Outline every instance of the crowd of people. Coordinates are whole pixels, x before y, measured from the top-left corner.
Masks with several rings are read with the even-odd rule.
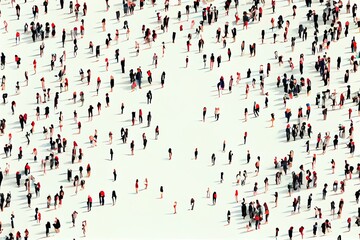
[[[114,208],[120,191],[117,184],[125,180],[117,177],[129,170],[121,169],[118,159],[135,158],[143,150],[162,148],[168,162],[185,161],[178,158],[181,142],[161,142],[160,129],[167,134],[180,132],[176,123],[160,125],[172,121],[173,116],[162,109],[166,105],[183,100],[176,92],[192,87],[185,85],[180,89],[172,89],[173,82],[182,80],[181,72],[198,71],[195,77],[201,78],[203,72],[213,83],[210,88],[189,89],[196,95],[201,91],[216,92],[206,104],[196,111],[202,124],[209,124],[210,119],[224,127],[230,118],[221,102],[226,101],[227,95],[237,95],[236,112],[241,119],[237,124],[242,126],[259,119],[271,122],[268,129],[278,129],[281,144],[296,144],[288,153],[286,148],[276,147],[276,155],[273,159],[260,147],[255,150],[247,140],[262,131],[259,127],[245,128],[240,146],[244,156],[242,170],[237,170],[239,158],[227,140],[223,141],[220,153],[212,149],[195,148],[193,160],[209,158],[210,166],[216,169],[223,158],[227,159],[227,165],[236,169],[234,202],[243,219],[230,220],[234,210],[224,209],[226,226],[240,224],[245,238],[264,236],[260,229],[274,221],[270,217],[271,205],[278,209],[278,198],[288,202],[291,215],[300,214],[303,205],[308,212],[314,210],[313,224],[309,225],[309,221],[288,222],[291,226],[286,230],[283,224],[275,225],[273,237],[280,238],[285,233],[290,240],[298,233],[302,238],[330,234],[334,221],[348,229],[349,233],[344,239],[354,239],[360,236],[352,227],[360,227],[359,187],[353,181],[360,181],[360,165],[355,143],[358,138],[355,129],[355,119],[360,116],[359,65],[360,51],[357,47],[360,25],[356,1],[288,1],[284,4],[276,0],[244,2],[230,0],[209,2],[196,0],[192,3],[146,0],[116,2],[112,0],[105,0],[105,4],[80,0],[52,2],[45,0],[39,6],[37,1],[1,1],[0,17],[3,22],[3,36],[0,45],[2,104],[0,114],[0,138],[4,151],[0,164],[0,234],[9,239],[32,239],[35,235],[30,224],[16,225],[16,219],[25,217],[17,213],[22,201],[26,201],[26,208],[36,210],[33,221],[42,226],[44,237],[59,234],[67,220],[61,216],[68,216],[74,228],[79,214],[82,220],[80,234],[69,237],[89,236],[86,229],[97,224],[89,216],[93,213],[93,197],[98,193],[100,207],[107,207],[108,198]],[[181,205],[190,205],[191,212],[195,212],[201,197],[211,198],[211,206],[229,207],[219,200],[223,197],[217,189],[227,184],[228,171],[221,169],[219,186],[195,190],[203,194],[189,197],[189,204],[175,199],[168,205],[178,217]],[[143,177],[144,188],[139,187],[141,180],[130,171],[133,177],[130,181],[135,184],[134,194],[140,197],[142,190],[159,192],[159,199],[165,199],[170,189],[166,187],[166,178],[159,187],[148,188],[150,182],[157,182],[147,176]],[[108,186],[97,185],[97,179],[105,176],[91,174],[101,168],[96,161],[111,160],[110,166],[103,167],[112,178]],[[186,136],[186,140],[197,146],[197,129],[193,129],[194,136]],[[155,8],[155,15],[148,19],[139,18],[143,12],[153,12]],[[182,114],[182,128],[188,128],[188,114]],[[58,213],[51,224],[48,211],[53,209]],[[98,17],[94,9],[102,11],[95,27],[91,16]],[[318,166],[319,156],[328,165],[330,170]],[[301,152],[303,148],[312,161],[306,164]],[[335,229],[332,236],[342,240],[343,232]],[[340,119],[327,117],[337,111],[344,113]],[[182,62],[181,70],[176,66],[162,67],[176,61]],[[319,126],[316,114],[321,115],[322,130],[312,126]],[[98,152],[105,148],[110,154],[109,159]],[[332,151],[342,151],[341,158],[332,157]],[[81,195],[81,205],[75,205],[74,197]],[[338,201],[327,193],[344,195]],[[68,24],[61,22],[64,16],[74,21]],[[251,195],[245,194],[244,187],[252,187]],[[59,179],[63,175],[67,176],[54,185],[51,179]],[[64,213],[64,202],[73,209]],[[125,48],[127,42],[135,42],[135,47]],[[264,51],[263,44],[271,44],[271,50]],[[248,100],[253,101],[251,113],[247,106]],[[134,101],[133,95],[141,95],[141,101]],[[284,8],[292,12],[291,16],[285,16]],[[158,156],[149,154],[144,156],[151,160]],[[262,168],[270,161],[271,170]],[[321,199],[315,199],[315,192],[321,193]],[[191,48],[196,38],[198,49]],[[207,104],[215,101],[217,105],[212,108]],[[258,197],[260,193],[275,199]],[[348,48],[342,48],[340,42],[345,42]],[[202,141],[213,141],[204,135]],[[298,116],[293,116],[295,103]],[[221,44],[221,52],[213,50]],[[307,196],[306,205],[300,200]],[[329,204],[331,214],[325,213]],[[273,176],[276,184],[269,184]],[[209,114],[209,109],[214,109],[214,115]],[[293,52],[300,53],[295,60]],[[195,104],[181,107],[194,108]],[[350,210],[343,214],[344,206]],[[228,135],[240,135],[229,131]],[[87,211],[79,212],[83,206]],[[109,31],[115,27],[115,34]],[[311,235],[305,229],[312,229]]]

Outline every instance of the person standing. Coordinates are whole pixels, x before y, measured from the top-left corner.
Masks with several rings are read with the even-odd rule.
[[[91,211],[92,205],[92,197],[89,195],[88,194],[87,207],[88,211]]]
[[[160,186],[160,199],[164,198],[163,197],[163,195],[164,189],[163,191],[163,186]]]
[[[131,151],[131,155],[134,155],[134,140],[132,140],[132,142],[130,144]]]
[[[231,164],[233,156],[232,150],[230,150],[228,154],[229,165],[230,164]]]
[[[117,196],[115,190],[113,190],[112,193],[112,197],[113,207],[115,205],[117,198]]]
[[[172,158],[172,149],[170,147],[168,150],[169,158],[170,161]]]
[[[151,113],[149,110],[147,117],[147,126],[150,127],[150,125],[152,117]],[[158,125],[156,128],[158,129]]]
[[[177,204],[177,201],[175,201],[173,205],[174,210],[174,214],[178,213],[176,211]]]
[[[45,226],[46,228],[46,237],[50,237],[49,236],[51,225],[52,224],[48,221]]]
[[[203,113],[202,114],[203,118],[203,122],[205,122],[206,113],[207,109],[206,107],[203,107]]]
[[[11,214],[10,221],[11,219],[11,228],[14,229],[14,220],[15,216],[13,211]]]
[[[75,223],[78,213],[79,212],[75,211],[72,213],[72,219],[73,227],[75,227]]]
[[[195,202],[194,198],[191,198],[190,202],[191,206],[191,210],[194,210],[194,206]]]
[[[152,94],[150,90],[149,90],[147,94],[147,104],[151,104],[152,98]]]
[[[215,192],[213,192],[213,199],[212,197],[213,201],[213,205],[216,205],[217,195],[217,193]]]
[[[110,158],[112,162],[114,153],[112,148],[110,150],[110,154],[111,158]]]
[[[251,156],[249,150],[247,150],[247,163],[249,163],[251,158]]]
[[[293,227],[291,226],[288,231],[288,235],[290,240],[292,240],[293,234]]]
[[[138,183],[138,179],[136,179],[135,188],[136,194],[138,194],[139,184]]]
[[[161,75],[161,83],[162,89],[164,87],[165,79],[165,75],[166,75],[164,71],[163,71]]]
[[[116,181],[117,177],[117,173],[115,168],[113,171],[113,178],[114,180],[112,181]]]
[[[0,167],[0,187],[1,189],[1,185],[3,180],[3,173]],[[5,149],[6,149],[6,156],[7,154],[7,150],[8,152],[7,148],[8,150],[7,145]]]
[[[318,225],[316,221],[315,224],[313,226],[313,236],[316,236],[317,234],[317,227]]]
[[[197,160],[198,153],[198,149],[196,147],[194,153],[195,157],[195,160]],[[0,181],[0,188],[1,186],[1,179]],[[1,170],[0,173],[1,174]],[[0,176],[1,176],[2,175],[0,175]]]
[[[28,206],[30,209],[31,205],[31,202],[32,194],[30,193],[27,194],[27,200]]]

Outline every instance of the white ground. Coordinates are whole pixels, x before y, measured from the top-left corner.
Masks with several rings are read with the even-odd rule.
[[[193,2],[184,0],[180,8],[175,0],[170,2],[170,25],[168,33],[163,34],[156,20],[157,10],[164,18],[163,5],[161,1],[153,8],[148,2],[140,12],[137,4],[134,16],[121,17],[119,24],[115,18],[115,10],[122,9],[122,4],[110,0],[110,10],[105,12],[105,1],[88,1],[88,16],[84,17],[85,23],[85,37],[78,40],[79,49],[77,58],[73,58],[73,45],[68,34],[66,45],[67,57],[67,77],[70,83],[69,91],[61,93],[58,111],[53,109],[53,98],[60,85],[55,76],[60,69],[58,60],[54,71],[49,71],[51,54],[62,55],[61,31],[64,27],[68,33],[75,26],[81,26],[68,11],[69,1],[65,1],[65,9],[60,11],[59,1],[49,1],[49,14],[44,15],[42,1],[21,2],[21,18],[17,22],[14,8],[6,1],[1,1],[2,21],[6,19],[10,26],[7,34],[2,27],[0,45],[7,58],[6,69],[0,72],[7,77],[6,91],[9,95],[8,104],[0,106],[0,116],[7,119],[6,133],[0,139],[2,148],[7,141],[7,133],[13,133],[13,156],[6,159],[2,152],[0,165],[4,171],[7,161],[11,166],[9,176],[5,177],[1,192],[12,192],[13,202],[0,215],[4,230],[1,238],[10,232],[10,213],[15,213],[15,232],[30,229],[30,239],[45,238],[45,223],[58,217],[62,224],[61,232],[57,234],[51,229],[51,239],[77,239],[82,237],[81,220],[88,220],[87,239],[273,239],[276,227],[280,228],[280,239],[288,239],[287,230],[294,225],[294,239],[300,239],[298,229],[302,224],[305,228],[305,238],[312,238],[312,226],[316,220],[319,225],[318,236],[322,236],[320,226],[325,219],[331,219],[333,229],[324,239],[334,239],[340,234],[346,239],[358,239],[359,228],[354,225],[351,232],[347,231],[346,218],[351,217],[354,223],[358,206],[355,202],[354,192],[359,188],[359,181],[356,175],[346,182],[346,192],[342,194],[331,192],[333,180],[343,180],[343,163],[346,158],[355,168],[358,161],[358,149],[352,159],[344,145],[349,139],[340,139],[339,150],[333,151],[332,143],[324,156],[314,149],[317,132],[330,131],[332,138],[337,132],[338,124],[343,123],[348,130],[350,122],[347,118],[348,108],[353,108],[355,135],[355,144],[359,143],[357,107],[348,100],[342,110],[329,111],[327,121],[323,122],[321,111],[314,105],[316,93],[326,89],[313,68],[317,55],[312,56],[310,47],[313,40],[313,23],[306,21],[305,14],[308,10],[303,1],[294,3],[299,7],[296,19],[292,19],[292,8],[284,1],[277,1],[276,14],[272,14],[269,0],[264,7],[264,17],[261,22],[251,23],[247,32],[238,24],[238,35],[235,43],[228,37],[228,46],[232,51],[231,63],[227,61],[227,50],[215,42],[215,30],[229,20],[231,31],[236,9],[232,5],[229,16],[224,16],[223,2],[213,2],[219,9],[219,21],[210,26],[206,23],[202,35],[205,41],[205,49],[200,55],[197,51],[197,38],[193,36],[191,52],[186,52],[187,33],[194,33],[184,14],[180,23],[176,18],[179,9],[185,14],[185,5]],[[306,155],[304,146],[307,139],[286,142],[282,88],[276,89],[276,76],[291,72],[286,60],[293,56],[295,66],[294,75],[299,80],[298,62],[300,53],[305,53],[305,77],[311,78],[314,90],[308,98],[303,90],[298,98],[287,102],[294,112],[290,123],[297,123],[297,107],[312,104],[311,122],[315,136],[311,139],[311,152],[317,154],[318,187],[294,193],[292,197],[287,196],[286,186],[291,180],[291,175],[284,176],[280,186],[275,185],[274,157],[283,158],[293,149],[295,153],[293,170],[298,172],[301,164],[311,170],[311,155]],[[328,55],[332,57],[330,90],[345,91],[342,74],[349,68],[350,38],[359,34],[344,8],[340,15],[343,25],[346,18],[351,24],[349,36],[331,44]],[[59,155],[61,168],[42,174],[40,160],[50,153],[48,141],[43,140],[42,126],[56,125],[55,134],[59,133],[58,121],[59,111],[64,113],[64,129],[60,136],[68,138],[68,151]],[[57,37],[45,40],[45,53],[43,58],[38,57],[40,41],[33,43],[30,34],[22,35],[21,44],[16,46],[14,40],[16,31],[22,31],[24,23],[32,21],[31,6],[36,3],[41,12],[38,21],[44,25],[47,20],[57,25]],[[249,219],[242,220],[240,205],[235,203],[234,192],[239,189],[239,199],[245,198],[247,203],[257,199],[262,203],[267,202],[270,209],[269,223],[261,226],[261,230],[247,232],[245,227]],[[280,13],[291,22],[289,36],[296,36],[299,22],[308,27],[308,39],[305,43],[297,39],[295,51],[291,53],[290,42],[283,43],[283,30],[279,30],[278,44],[272,44],[270,17],[277,18]],[[41,92],[40,77],[45,77],[47,87],[51,88],[51,101],[41,105],[41,120],[37,122],[29,147],[18,123],[18,115],[26,112],[29,117],[26,130],[30,129],[30,122],[35,119],[35,92]],[[15,172],[23,169],[26,162],[30,163],[33,176],[42,184],[41,197],[33,199],[32,208],[27,207],[23,175],[21,188],[16,187]],[[265,80],[270,102],[268,109],[264,109],[264,96],[260,94],[258,81],[255,89],[251,89],[249,98],[245,99],[245,84],[252,80],[244,78],[249,67],[257,80],[259,65],[272,64],[271,76]],[[66,170],[71,167],[75,176],[81,163],[85,169],[89,162],[92,167],[92,176],[86,179],[86,187],[76,195],[74,187],[66,179]],[[230,95],[225,89],[221,97],[217,97],[216,84],[221,75],[225,77],[226,88],[231,74],[236,79],[236,71],[241,71],[243,78]],[[140,66],[143,71],[143,89],[131,92],[128,76],[129,70]],[[65,195],[62,208],[55,210],[46,208],[46,198],[49,194],[53,197],[59,190],[60,185],[64,185]],[[158,31],[158,39],[150,49],[142,43],[141,24]],[[221,53],[223,61],[220,68],[203,69],[202,53],[209,55],[213,52],[217,56]],[[71,149],[74,139],[84,151],[84,161],[71,165]],[[342,219],[330,217],[330,203],[333,199],[337,205],[342,197],[345,201]],[[313,205],[323,208],[323,220],[315,219],[313,209],[306,211],[306,199],[313,192]],[[91,103],[94,107],[100,100],[104,108],[90,123],[87,118],[87,108]],[[93,70],[90,87],[80,81],[78,72],[80,68]],[[126,57],[126,74],[121,74],[120,67],[114,60],[114,50],[120,47],[120,58]],[[115,90],[110,95],[110,108],[105,108],[105,93],[109,92],[109,74],[115,75]],[[246,169],[249,174],[246,186],[235,186],[235,174]],[[121,32],[119,44],[113,42],[108,50],[105,46],[106,33],[111,33],[113,40],[117,27]],[[85,92],[85,105],[81,107],[70,100],[73,91]],[[144,123],[131,126],[131,112],[143,109]],[[90,40],[102,46],[99,61],[87,49]],[[302,200],[300,214],[291,214],[293,197],[300,195]],[[320,42],[324,28],[321,17],[323,7],[316,0],[312,7],[319,13],[320,32],[319,37]],[[211,200],[206,198],[207,187],[218,193],[218,203],[213,207]],[[72,112],[76,109],[83,126],[82,133],[78,135]],[[359,73],[350,73],[352,91],[359,89]],[[97,129],[99,142],[97,147],[91,147],[87,138]],[[120,127],[129,128],[128,144],[122,144],[120,138]],[[254,100],[261,105],[260,118],[254,118],[251,111]],[[99,207],[97,195],[101,189],[106,193],[106,205]],[[325,182],[330,185],[327,201],[321,200],[321,190]],[[257,56],[249,58],[248,44],[257,42]],[[122,28],[124,19],[129,22],[131,36],[128,42]],[[274,57],[275,50],[284,56],[285,65],[279,67]],[[256,156],[261,156],[260,174],[256,178],[254,168]],[[42,212],[42,221],[39,225],[33,218],[35,206]],[[197,26],[201,18],[201,7],[197,14],[191,9],[190,20],[194,18]],[[86,202],[88,194],[93,197],[93,210],[87,213]],[[221,107],[220,121],[214,122],[213,113],[214,107]],[[140,56],[135,58],[134,43],[137,39],[141,43]],[[75,229],[71,223],[71,214],[76,209],[79,213]],[[118,197],[117,205],[111,206],[111,190],[116,190]],[[102,82],[99,97],[95,93],[97,76],[101,76]],[[267,175],[270,183],[269,192],[264,195],[263,180]],[[153,93],[153,104],[146,105],[146,93],[150,89]],[[149,146],[143,151],[141,134],[146,132]],[[153,85],[146,82],[146,72],[149,68],[153,73]],[[157,70],[152,64],[152,56],[155,52],[160,57]],[[33,162],[32,150],[35,146],[39,151],[39,162]],[[333,157],[337,161],[336,173],[332,176],[330,161]],[[239,12],[249,10],[251,3],[240,2]],[[150,129],[146,127],[146,116],[150,110],[153,117]],[[20,145],[24,151],[24,159],[18,162],[16,156]],[[279,191],[279,208],[274,208],[274,191]],[[240,57],[240,42],[246,40],[245,56]],[[259,194],[255,198],[252,191],[254,182],[259,182]],[[243,121],[243,111],[246,106],[250,112],[248,123]],[[230,149],[234,152],[233,164],[228,165],[227,154]],[[162,71],[166,71],[165,87],[161,89],[160,76]],[[32,62],[35,57],[38,62],[38,73],[33,75]],[[276,119],[275,128],[270,128],[270,115],[274,111]],[[342,68],[336,71],[336,57],[342,55]],[[202,109],[205,105],[208,110],[206,122],[201,121]],[[135,139],[135,156],[130,156],[130,141]],[[14,61],[15,53],[23,59],[18,70]],[[15,115],[11,115],[10,104],[14,99],[17,103]],[[155,125],[161,127],[159,140],[154,140]],[[24,71],[30,74],[29,87],[24,86]],[[46,105],[50,107],[50,118],[46,120],[43,114]],[[252,155],[251,163],[246,165],[246,152],[249,148]],[[247,145],[241,145],[244,131],[249,133]],[[101,20],[107,18],[107,31],[102,33]],[[136,196],[134,187],[136,178],[140,183],[140,192]],[[112,182],[112,172],[115,167],[118,173],[118,181]],[[107,56],[110,60],[109,72],[105,71],[104,60]],[[210,159],[212,152],[217,156],[216,165],[212,167]],[[166,43],[165,57],[161,57],[161,41]],[[109,150],[112,146],[115,153],[115,161],[110,161]],[[265,43],[261,44],[260,31],[266,29]],[[226,226],[226,212],[231,211],[231,224]],[[108,144],[108,131],[114,134],[113,145]],[[177,31],[176,44],[171,44],[171,33]],[[167,151],[170,146],[173,150],[173,159],[169,162]],[[149,180],[149,190],[142,190],[145,177]],[[189,211],[191,197],[196,200],[194,211]],[[20,81],[20,94],[15,94],[15,82]],[[173,201],[178,203],[178,214],[173,214]],[[196,146],[199,150],[199,158],[195,161],[193,155]],[[164,185],[164,198],[160,199],[159,188]],[[124,115],[119,115],[122,101],[125,105]],[[219,184],[220,174],[223,170],[225,181]],[[225,154],[221,150],[224,139],[227,143]],[[189,67],[184,69],[186,56],[189,56]],[[184,25],[184,32],[179,32],[179,24]]]

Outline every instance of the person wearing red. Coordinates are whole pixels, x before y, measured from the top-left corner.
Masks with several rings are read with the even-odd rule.
[[[173,205],[174,210],[174,214],[178,213],[176,212],[177,202],[175,201]]]
[[[21,239],[21,234],[19,230],[16,234],[16,239]]]
[[[34,72],[36,75],[37,62],[35,58],[33,61],[33,66]]]
[[[92,205],[92,198],[89,194],[88,196],[87,203],[87,207],[88,211],[91,211]]]
[[[347,228],[348,226],[348,231],[352,230],[351,229],[351,219],[350,216],[347,220],[348,225]]]
[[[65,91],[68,91],[69,81],[68,83],[68,78],[65,78],[64,85]]]
[[[275,0],[272,0],[271,2],[273,13],[275,13],[275,8],[276,4]]]
[[[81,24],[80,29],[81,38],[83,38],[84,32],[84,26],[82,25]]]
[[[105,202],[104,197],[105,199],[105,194],[103,190],[102,189],[99,193],[99,199],[100,205],[104,205],[104,200]]]
[[[217,193],[215,192],[213,192],[213,205],[216,205],[217,195]]]
[[[17,65],[17,67],[18,69],[21,63],[21,58],[17,55],[15,55],[15,61]]]
[[[42,213],[38,212],[37,217],[38,223],[42,222],[41,221],[41,214]]]
[[[25,229],[24,234],[24,240],[28,240],[29,236],[29,232],[28,229]],[[20,239],[21,239],[21,238],[20,237]]]
[[[87,171],[87,177],[90,177],[91,173],[91,167],[89,163],[88,164],[86,169]]]
[[[30,131],[30,133],[34,134],[32,133],[34,133],[34,129],[35,123],[33,120],[31,123],[31,127],[32,127]]]
[[[235,20],[236,26],[240,20],[240,17],[239,17],[237,12],[236,12],[235,16]]]
[[[26,175],[30,174],[30,165],[27,163],[26,162],[25,169],[25,175],[28,176]]]
[[[235,198],[237,204],[238,202],[238,190],[236,188],[235,193]]]
[[[137,194],[138,194],[139,184],[138,183],[138,179],[136,179],[135,187],[136,193]]]
[[[16,45],[20,43],[20,33],[18,32],[16,32],[16,40],[15,38],[16,42]]]
[[[80,121],[77,123],[78,127],[78,134],[82,133],[81,132],[81,122]]]
[[[304,228],[302,225],[299,229],[300,234],[302,239],[303,239],[304,233]]]
[[[350,107],[348,111],[348,115],[349,121],[351,119],[352,109]]]
[[[142,109],[139,109],[139,123],[141,124],[143,121],[142,113]]]

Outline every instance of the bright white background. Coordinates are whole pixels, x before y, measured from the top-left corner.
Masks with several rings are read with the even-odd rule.
[[[224,16],[223,1],[213,2],[219,10],[219,21],[210,26],[206,23],[202,34],[205,44],[203,53],[198,53],[195,29],[190,29],[191,20],[195,19],[195,28],[201,19],[201,8],[207,6],[201,2],[197,15],[191,7],[190,20],[186,22],[185,5],[193,2],[184,0],[181,6],[176,6],[177,1],[171,1],[169,13],[163,12],[163,1],[153,8],[148,1],[140,12],[138,2],[134,16],[123,16],[121,3],[110,0],[110,10],[106,12],[105,1],[88,1],[88,15],[83,18],[81,10],[78,23],[68,9],[69,1],[65,0],[65,9],[61,10],[59,1],[49,1],[49,14],[45,15],[42,1],[21,2],[21,19],[16,21],[15,10],[8,1],[1,1],[1,21],[6,20],[9,25],[7,34],[1,27],[0,49],[7,57],[7,65],[0,75],[7,75],[6,90],[9,94],[8,105],[0,104],[0,116],[7,120],[6,134],[0,137],[1,147],[7,142],[8,132],[13,134],[13,156],[8,158],[1,152],[0,165],[3,171],[7,162],[11,164],[10,173],[3,181],[1,192],[12,192],[11,208],[6,208],[0,215],[4,230],[0,238],[11,232],[10,215],[14,210],[15,230],[23,233],[26,227],[30,232],[30,239],[45,238],[45,223],[58,217],[62,225],[60,234],[51,230],[51,239],[77,239],[82,237],[81,220],[88,220],[87,239],[273,239],[276,227],[280,228],[280,239],[288,239],[287,230],[294,225],[294,239],[300,239],[298,229],[302,224],[305,228],[305,238],[312,238],[312,226],[316,220],[319,226],[318,236],[322,236],[320,225],[326,219],[331,220],[333,228],[325,239],[335,239],[340,234],[346,239],[357,239],[359,229],[354,225],[351,232],[347,232],[346,218],[351,217],[354,224],[357,210],[354,194],[359,187],[359,179],[347,180],[345,194],[331,192],[333,181],[344,179],[343,170],[345,158],[356,168],[358,151],[352,159],[345,145],[349,139],[340,139],[339,149],[334,151],[331,143],[325,155],[314,149],[317,132],[330,131],[332,137],[338,132],[338,124],[344,124],[347,132],[350,122],[347,117],[348,108],[353,108],[355,145],[358,145],[358,114],[356,105],[348,100],[342,110],[331,111],[329,104],[328,120],[323,121],[321,111],[315,105],[315,94],[326,89],[313,68],[317,55],[311,55],[311,43],[313,39],[313,22],[307,22],[305,14],[309,10],[303,1],[294,1],[298,8],[296,19],[292,20],[292,6],[285,1],[277,1],[276,13],[272,15],[271,2],[267,0],[261,22],[250,23],[247,32],[237,25],[238,35],[235,44],[229,36],[227,42],[232,51],[231,63],[227,61],[227,49],[215,41],[215,31],[220,26],[223,30],[225,21],[230,21],[229,31],[233,28],[235,11],[233,2],[228,16]],[[293,113],[291,124],[297,123],[297,108],[309,102],[312,106],[310,121],[314,136],[311,140],[311,156],[304,153],[306,139],[286,142],[282,87],[276,89],[276,77],[286,72],[299,80],[298,60],[301,53],[305,55],[304,77],[312,80],[312,93],[308,98],[303,90],[297,98],[287,102]],[[302,163],[306,169],[311,169],[312,154],[317,152],[318,187],[295,193],[288,198],[286,185],[291,181],[291,175],[283,176],[281,185],[275,186],[274,157],[283,158],[293,149],[295,157],[292,171],[298,172]],[[358,29],[343,8],[339,17],[344,26],[345,19],[350,21],[350,32],[348,37],[332,43],[327,53],[332,59],[330,89],[339,93],[346,90],[342,75],[349,66],[351,36],[358,37]],[[82,17],[85,21],[85,37],[78,40],[78,56],[73,58],[73,45],[68,34],[65,46],[67,57],[66,64],[70,91],[61,93],[58,110],[53,110],[53,98],[60,87],[56,75],[60,69],[58,60],[55,71],[50,72],[51,54],[56,53],[59,59],[62,53],[61,42],[61,31],[64,27],[68,33],[76,25],[79,30]],[[56,133],[68,139],[68,150],[60,155],[60,168],[43,174],[40,168],[41,159],[50,153],[50,148],[42,133],[42,127],[54,124]],[[245,227],[249,219],[242,220],[240,205],[235,202],[234,192],[239,189],[239,199],[245,198],[247,203],[258,199],[262,205],[266,201],[270,209],[269,223],[261,226],[261,230],[247,233]],[[38,4],[40,11],[39,22],[45,26],[45,22],[56,23],[56,38],[45,39],[45,54],[39,58],[40,39],[33,44],[30,33],[23,35],[23,25],[32,21],[31,6]],[[277,18],[280,13],[291,22],[288,37],[296,36],[299,22],[308,27],[308,40],[304,42],[297,38],[295,51],[291,52],[290,41],[283,43],[283,30],[275,30],[279,35],[277,44],[272,44],[271,17]],[[41,105],[41,120],[37,121],[30,145],[26,145],[25,131],[21,132],[17,115],[28,113],[27,131],[35,119],[36,92],[41,93],[40,77],[45,77],[46,87],[51,89],[51,101]],[[31,173],[41,184],[41,197],[33,199],[31,209],[27,206],[23,174],[21,188],[16,187],[15,172],[23,169],[27,161],[31,165]],[[91,178],[86,178],[86,187],[75,195],[75,189],[66,179],[66,170],[71,167],[75,176],[81,164],[85,169],[89,162],[92,168]],[[269,109],[264,109],[264,96],[260,94],[258,71],[261,64],[265,67],[268,62],[273,66],[269,77],[265,79],[265,91],[269,93]],[[129,70],[141,66],[143,73],[143,89],[131,92],[128,75]],[[63,185],[65,193],[62,208],[55,210],[46,208],[46,197],[55,195]],[[142,40],[141,25],[157,30],[158,38],[150,50]],[[223,62],[220,68],[203,69],[202,54],[209,55],[213,52],[216,57],[221,54]],[[84,162],[71,165],[71,148],[74,139],[84,151]],[[333,199],[337,206],[342,197],[345,201],[342,219],[330,217],[330,203]],[[163,35],[156,18],[157,10],[170,17],[169,31]],[[245,84],[252,80],[244,78],[249,67],[258,82],[255,89],[251,88],[249,98],[245,100]],[[315,219],[313,209],[306,211],[306,199],[313,192],[313,207],[317,206],[323,209],[323,220]],[[87,108],[91,104],[95,107],[100,100],[103,107],[100,117],[96,115],[90,123],[87,118]],[[142,108],[145,123],[131,126],[131,112]],[[80,80],[78,72],[80,68],[92,70],[92,80],[90,86]],[[246,186],[236,186],[235,174],[240,171],[248,170],[248,180]],[[114,50],[120,48],[120,58],[126,57],[126,74],[121,74],[121,69],[114,59]],[[111,74],[115,77],[115,89],[110,95],[110,108],[105,108],[105,95],[110,89],[109,78]],[[101,57],[97,60],[87,49],[89,41],[101,46]],[[324,28],[321,16],[323,7],[316,0],[311,7],[319,13],[320,42]],[[108,32],[114,40],[116,28],[120,30],[120,40],[106,49],[105,39]],[[235,84],[238,70],[242,76],[240,84],[233,87],[231,95],[227,90],[229,78],[233,75]],[[73,91],[85,92],[85,105],[71,101]],[[302,198],[300,214],[291,214],[293,197]],[[350,73],[350,82],[353,92],[359,89],[359,73]],[[224,76],[226,89],[218,98],[216,86],[220,76]],[[206,196],[207,187],[219,194],[216,207]],[[121,127],[130,129],[128,143],[123,145],[120,136]],[[72,112],[76,109],[83,127],[78,135]],[[251,114],[254,100],[261,104],[260,117],[256,118]],[[87,139],[98,129],[98,147],[92,147]],[[105,206],[99,206],[97,197],[100,189],[106,192]],[[124,19],[129,22],[131,33],[129,42],[122,27]],[[240,15],[251,7],[250,2],[241,1],[238,8]],[[284,64],[280,68],[273,56],[276,49],[284,58]],[[64,128],[61,134],[58,125],[58,111],[64,112]],[[330,185],[326,201],[320,200],[323,183]],[[257,42],[257,56],[250,58],[248,45]],[[87,195],[93,196],[93,210],[88,214],[86,207]],[[256,177],[254,164],[257,156],[261,156],[260,175]],[[42,214],[42,224],[36,223],[33,217],[36,206]],[[186,52],[187,33],[193,33],[191,52]],[[111,203],[111,190],[116,190],[119,199],[114,207]],[[146,133],[149,142],[146,151],[142,149],[142,133]],[[79,213],[75,229],[71,223],[71,214],[75,210]],[[153,104],[146,105],[146,94],[149,89],[153,94]],[[147,83],[146,72],[149,68],[153,73],[153,85]],[[146,128],[146,115],[150,110],[153,117],[150,128]],[[220,107],[220,120],[215,123],[213,113],[215,107]],[[96,97],[96,79],[99,75],[102,80],[101,89]],[[159,57],[158,69],[152,65],[152,56],[155,52]],[[279,207],[274,209],[274,191],[279,191]],[[255,198],[252,191],[254,182],[259,182],[259,194]],[[19,163],[16,158],[20,145],[24,151],[24,157]],[[38,162],[33,161],[32,150],[35,146],[39,150]],[[165,87],[161,89],[160,78],[162,71],[166,71]],[[15,31],[21,31],[21,44],[15,45]],[[14,61],[15,53],[23,59],[19,70]],[[29,87],[24,87],[24,71],[29,71]],[[135,56],[134,41],[140,42],[140,56]],[[228,166],[227,155],[230,149],[234,154],[233,163]],[[10,104],[13,99],[17,103],[15,115],[11,115]],[[342,68],[336,71],[336,58],[342,55]],[[130,156],[130,141],[135,140],[135,156]],[[287,61],[292,56],[296,68],[292,73]],[[208,110],[206,122],[202,122],[202,109],[205,105]],[[159,140],[154,140],[154,129],[157,124],[160,128]],[[246,43],[244,56],[240,56],[240,44],[243,39]],[[248,122],[244,122],[243,112],[246,106],[250,113]],[[275,128],[270,128],[270,113],[275,113]],[[336,173],[331,175],[331,158],[336,160]],[[37,74],[33,74],[32,63],[35,57],[38,63]],[[269,178],[269,191],[265,195],[263,180]],[[45,106],[50,106],[50,118],[45,120],[44,111]],[[103,33],[100,22],[105,17],[107,21],[107,29]],[[250,150],[252,158],[250,164],[246,164],[246,150]],[[140,181],[140,193],[135,195],[135,179]],[[216,166],[211,166],[211,153],[217,154]],[[226,226],[226,212],[231,211],[231,224]],[[112,182],[112,170],[117,169],[118,181]],[[165,57],[161,56],[161,44],[164,40],[166,46]],[[145,177],[149,180],[149,190],[142,190]],[[174,216],[172,205],[175,200],[178,204],[178,213]],[[113,145],[108,144],[108,132],[113,131]],[[115,10],[121,10],[121,22],[115,19]],[[265,43],[261,44],[261,29],[266,30]],[[167,151],[171,146],[174,158],[169,162]],[[195,211],[189,211],[191,198],[195,199]],[[173,30],[177,32],[175,45],[170,42]],[[105,71],[105,57],[110,59],[109,72]],[[249,136],[247,144],[243,145],[243,135],[246,130]],[[199,151],[198,160],[194,160],[193,153],[196,146]],[[16,81],[20,82],[20,94],[15,94]],[[110,161],[109,148],[114,148],[114,160]],[[176,19],[178,10],[184,13],[180,22]],[[160,200],[160,185],[164,186],[164,198]],[[227,141],[226,152],[222,153],[222,142]],[[120,115],[121,102],[125,104],[124,114]],[[185,57],[189,56],[189,67],[185,68]],[[220,172],[224,172],[224,182],[220,184]],[[179,25],[184,25],[184,32],[179,32]]]

